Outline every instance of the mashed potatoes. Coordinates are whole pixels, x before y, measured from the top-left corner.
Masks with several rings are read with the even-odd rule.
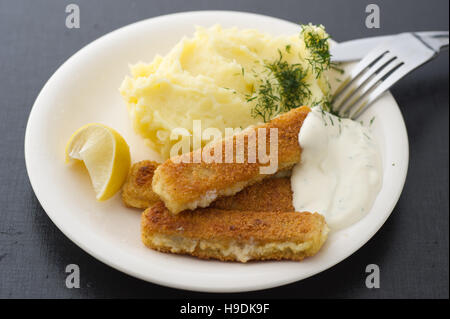
[[[308,61],[311,52],[305,43],[302,34],[276,37],[253,30],[223,29],[219,26],[208,28],[198,27],[192,38],[183,38],[166,56],[156,56],[150,64],[140,62],[131,67],[131,77],[126,77],[120,88],[120,92],[126,102],[136,132],[146,139],[150,147],[159,153],[163,159],[168,158],[171,148],[178,140],[171,140],[170,136],[173,128],[184,128],[193,133],[193,120],[201,120],[202,129],[210,127],[218,128],[223,134],[226,127],[243,128],[263,122],[262,118],[252,113],[258,99],[249,98],[255,95],[267,72],[266,63],[279,60],[281,54],[284,61],[290,64],[300,64],[307,73],[304,79],[311,94],[303,104],[309,104],[323,100],[329,93],[329,87],[325,74],[317,72]],[[323,38],[328,37],[322,28],[309,27]],[[202,140],[202,145],[210,141]]]

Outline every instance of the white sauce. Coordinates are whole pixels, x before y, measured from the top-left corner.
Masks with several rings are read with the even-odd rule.
[[[358,221],[368,213],[381,187],[382,177],[381,157],[370,130],[359,123],[348,119],[340,119],[324,111],[316,106],[308,115],[303,124],[299,134],[299,143],[302,148],[301,162],[294,167],[291,179],[291,185],[293,192],[293,204],[297,212],[306,211],[317,212],[323,215],[331,229],[340,229],[348,226]]]

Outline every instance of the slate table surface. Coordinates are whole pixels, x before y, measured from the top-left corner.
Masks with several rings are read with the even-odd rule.
[[[0,298],[216,298],[225,296],[239,298],[449,298],[449,55],[446,51],[436,59],[406,77],[392,89],[404,116],[409,135],[410,157],[408,177],[402,195],[391,216],[378,233],[357,252],[333,268],[303,281],[272,289],[254,292],[225,295],[192,292],[163,287],[136,279],[113,269],[90,256],[65,237],[50,220],[36,198],[29,182],[24,161],[24,134],[28,116],[37,95],[50,76],[65,60],[85,45],[112,30],[143,19],[175,12],[197,10],[233,10],[259,13],[297,22],[322,23],[338,42],[363,37],[417,30],[449,30],[449,2],[436,0],[422,1],[381,1],[321,0],[317,1],[281,0],[276,1],[242,0],[210,1],[206,0],[146,1],[94,0],[50,1],[0,0]],[[81,272],[81,288],[68,290],[65,285],[65,266],[73,263],[79,265]],[[380,268],[381,280],[379,289],[368,289],[365,285],[365,266],[376,263]],[[376,3],[380,8],[380,29],[368,29],[365,25],[365,8],[370,3]],[[79,29],[67,29],[65,7],[70,3],[79,4],[81,18]]]

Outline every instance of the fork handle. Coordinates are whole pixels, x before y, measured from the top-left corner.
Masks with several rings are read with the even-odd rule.
[[[447,31],[436,31],[434,32],[421,32],[413,33],[417,37],[426,45],[432,49],[437,53],[449,48],[449,32]]]
[[[419,32],[414,32],[418,35],[422,37],[429,37],[436,38],[449,37],[449,31],[423,31]]]
[[[449,48],[449,40],[448,35],[445,39],[445,37],[442,37],[434,38],[441,43],[440,44],[439,50],[441,51],[446,50]]]

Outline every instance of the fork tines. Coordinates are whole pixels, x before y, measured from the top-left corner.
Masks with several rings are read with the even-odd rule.
[[[373,50],[355,66],[348,76],[337,89],[334,95],[332,103],[332,109],[340,115],[346,117],[354,119],[361,115],[365,109],[383,93],[401,78],[416,68],[429,60],[435,56],[437,52],[431,48],[419,37],[411,33],[405,33],[397,36],[391,40]]]

